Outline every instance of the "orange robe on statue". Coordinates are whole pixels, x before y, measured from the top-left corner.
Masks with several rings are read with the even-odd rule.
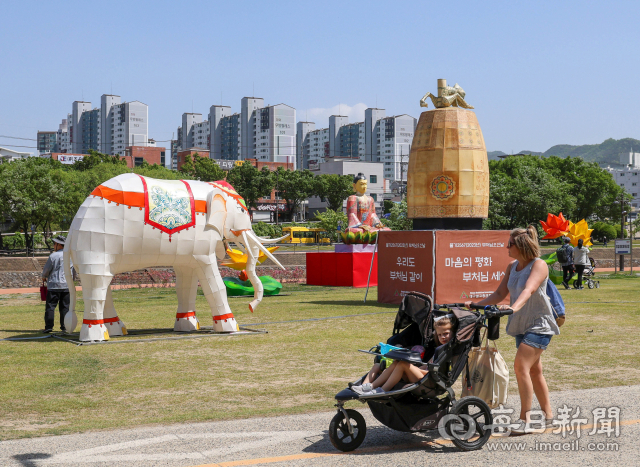
[[[372,197],[365,195],[360,196],[354,195],[348,196],[346,210],[348,218],[348,232],[360,232],[366,230],[372,231],[385,230],[391,230],[383,226],[375,211],[375,203]]]

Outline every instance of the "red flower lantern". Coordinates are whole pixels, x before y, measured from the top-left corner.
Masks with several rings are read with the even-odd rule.
[[[558,216],[548,213],[547,222],[541,221],[540,222],[544,231],[548,234],[543,237],[543,239],[555,239],[567,235],[569,231],[569,220],[564,218],[561,211]]]

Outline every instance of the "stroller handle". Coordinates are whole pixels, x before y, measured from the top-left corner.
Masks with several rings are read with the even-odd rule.
[[[472,304],[470,307],[471,309],[480,310],[484,310],[484,316],[488,318],[497,317],[507,316],[514,314],[512,309],[501,310],[495,305],[491,305],[485,306]],[[466,305],[463,303],[456,303],[452,304],[434,305],[434,309],[446,308],[459,307],[463,307]]]

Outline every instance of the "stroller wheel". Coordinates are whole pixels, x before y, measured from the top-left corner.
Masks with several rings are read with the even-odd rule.
[[[595,286],[594,281],[592,280],[588,280],[587,283],[587,285],[589,289],[593,289]]]
[[[576,280],[574,280],[573,285],[574,289],[578,289],[579,287],[578,281]]]
[[[329,437],[332,444],[336,449],[345,452],[352,451],[360,446],[364,439],[366,434],[366,424],[362,415],[354,409],[345,409],[350,419],[351,425],[354,433],[350,435],[347,421],[344,416],[344,414],[340,411],[335,415],[330,423],[329,430]]]
[[[600,287],[599,282],[600,281],[596,281],[595,286],[597,288],[599,288]]]
[[[456,446],[465,451],[481,449],[491,436],[491,428],[484,428],[493,424],[493,417],[490,408],[482,399],[472,396],[468,396],[456,401],[450,409],[445,426],[447,432]]]

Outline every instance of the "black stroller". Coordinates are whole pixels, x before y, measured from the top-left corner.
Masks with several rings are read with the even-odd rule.
[[[500,316],[512,314],[512,310],[501,311],[494,307],[486,307],[483,313],[462,309],[460,304],[432,306],[432,300],[428,295],[412,292],[404,297],[396,317],[392,336],[388,339],[387,344],[404,348],[386,353],[384,357],[395,360],[402,360],[421,365],[430,360],[437,346],[434,339],[434,318],[448,314],[454,323],[452,339],[442,347],[436,360],[428,364],[428,374],[415,384],[399,383],[389,392],[360,395],[349,388],[354,385],[360,385],[366,374],[335,395],[338,411],[330,423],[329,430],[330,441],[337,449],[345,452],[354,450],[362,443],[366,434],[366,425],[363,416],[354,409],[344,409],[345,402],[352,400],[368,403],[373,416],[387,427],[404,432],[418,432],[435,430],[444,416],[443,428],[456,446],[465,451],[481,449],[491,435],[493,419],[490,407],[481,399],[471,396],[456,400],[452,386],[466,367],[468,354],[473,346],[480,346],[480,332],[488,318],[488,333],[497,340]],[[419,343],[425,348],[424,357],[407,349]]]

